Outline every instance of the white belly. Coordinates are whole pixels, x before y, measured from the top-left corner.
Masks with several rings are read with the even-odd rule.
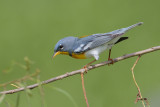
[[[120,36],[119,38],[116,38],[105,44],[90,50],[85,53],[85,56],[88,58],[94,57],[97,61],[99,58],[99,54],[104,51],[108,49],[112,49],[111,48],[114,44],[115,43],[119,40]]]
[[[98,55],[102,52],[110,48],[108,44],[107,44],[100,46],[90,50],[85,53],[85,55],[87,58],[94,57],[94,55]]]

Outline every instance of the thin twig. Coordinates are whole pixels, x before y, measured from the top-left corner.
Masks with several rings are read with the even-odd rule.
[[[85,99],[87,106],[88,107],[89,107],[88,99],[87,98],[85,89],[84,82],[84,74],[82,72],[81,74],[82,86]]]
[[[25,76],[20,78],[16,80],[11,81],[1,84],[0,83],[0,87],[5,87],[10,84],[11,85],[13,86],[14,84],[12,83],[15,83],[27,80],[31,78],[32,77],[37,76],[40,72],[40,70],[38,68],[34,73],[29,75],[25,75]],[[16,87],[16,86],[15,85],[15,87]]]
[[[58,80],[64,79],[64,78],[72,76],[78,74],[84,73],[85,71],[85,69],[81,69],[74,71],[58,76],[41,82],[42,83],[37,83],[32,85],[26,86],[28,87],[23,87],[16,89],[5,91],[0,92],[0,94],[12,94],[18,92],[23,91],[27,88],[29,89],[33,89],[39,86],[40,85],[42,85],[57,81]],[[97,68],[102,66],[107,65],[113,62],[115,63],[116,62],[132,57],[141,55],[149,53],[155,51],[160,50],[160,46],[155,46],[157,47],[154,47],[140,51],[133,53],[129,54],[116,58],[111,61],[106,61],[98,64],[92,65],[87,68],[87,71]]]
[[[134,73],[134,69],[139,60],[141,56],[142,55],[139,55],[132,68],[131,67],[132,72],[133,80],[137,88],[138,92],[137,97],[135,103],[137,103],[140,99],[142,102],[143,107],[145,107],[145,105],[144,100],[145,100],[147,105],[149,105],[148,100],[147,102],[147,98],[143,98],[140,90],[140,87],[139,87],[137,82],[136,81]]]
[[[139,54],[139,56],[135,62],[132,68],[131,67],[133,79],[136,86],[138,90],[138,93],[137,98],[135,102],[135,103],[138,102],[138,97],[140,97],[142,99],[142,97],[140,89],[135,79],[134,73],[134,69],[139,60],[141,56]],[[143,107],[145,107],[144,101],[142,100],[142,103]]]

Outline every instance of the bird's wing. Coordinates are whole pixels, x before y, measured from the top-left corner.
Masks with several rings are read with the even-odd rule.
[[[97,47],[102,45],[108,42],[113,39],[113,36],[109,35],[105,35],[105,36],[102,34],[93,34],[95,35],[91,35],[84,38],[79,38],[79,40],[77,40],[77,41],[73,49],[74,49],[74,53],[78,53],[76,54],[81,53],[82,53]]]
[[[115,38],[119,37],[129,30],[133,28],[142,24],[144,23],[141,22],[136,24],[135,24],[125,28],[120,28],[122,29],[115,30],[111,32],[100,34],[94,34],[83,38],[79,38],[76,42],[76,43],[73,48],[74,53],[82,53],[97,47],[107,43],[108,42],[109,42]],[[119,40],[115,41],[115,44],[117,41]]]

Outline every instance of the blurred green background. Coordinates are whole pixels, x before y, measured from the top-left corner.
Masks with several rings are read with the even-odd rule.
[[[126,33],[125,36],[129,36],[129,39],[113,47],[111,56],[114,58],[126,54],[149,48],[153,46],[158,46],[160,42],[160,31],[159,33],[160,23],[159,21],[160,17],[160,1],[158,0],[90,0],[0,0],[0,72],[0,84],[20,78],[26,75],[26,71],[21,67],[14,64],[13,63],[17,62],[21,64],[25,64],[24,59],[27,56],[33,63],[29,72],[33,74],[38,67],[40,70],[40,81],[44,80],[75,70],[82,68],[87,63],[94,59],[78,60],[65,55],[60,55],[53,59],[52,58],[54,47],[58,40],[68,36],[77,36],[77,37],[91,34],[107,32],[129,26],[138,22],[144,22],[144,24]],[[142,106],[141,102],[134,103],[137,94],[137,90],[133,82],[131,72],[131,68],[137,57],[135,57],[113,64],[115,65],[101,67],[88,72],[85,76],[85,85],[90,107],[140,107]],[[80,75],[76,75],[44,86],[44,95],[39,94],[41,91],[37,88],[31,91],[33,96],[28,96],[25,91],[20,93],[19,107],[85,107],[86,105],[81,85],[81,80]],[[160,68],[159,64],[160,52],[158,51],[143,56],[140,60],[135,69],[135,73],[136,79],[141,89],[143,97],[147,97],[152,107],[159,107],[160,93]],[[16,107],[16,103],[18,94],[13,94],[11,95],[7,95],[0,105],[0,107]],[[106,61],[108,57],[108,53],[105,52],[101,54],[100,59],[96,63]],[[26,84],[32,84],[37,82],[29,80]],[[5,89],[13,89],[16,87],[9,86]],[[0,91],[4,91],[4,88],[0,86]]]

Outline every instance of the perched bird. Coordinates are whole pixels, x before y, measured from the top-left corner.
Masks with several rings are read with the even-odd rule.
[[[109,49],[109,55],[108,60],[113,60],[110,58],[111,50],[111,49],[113,45],[118,43],[124,40],[128,39],[128,37],[120,37],[129,30],[133,28],[142,24],[143,24],[143,22],[139,22],[139,23],[132,25],[128,27],[119,29],[111,32],[99,34],[94,34],[89,36],[81,37],[67,37],[60,40],[58,42],[55,46],[54,50],[54,54],[53,57],[57,56],[55,55],[63,54],[68,55],[74,58],[80,59],[84,59],[94,57],[95,59],[95,60],[91,62],[84,66],[85,69],[87,67],[94,62],[99,59],[99,54],[104,51],[108,49]]]

